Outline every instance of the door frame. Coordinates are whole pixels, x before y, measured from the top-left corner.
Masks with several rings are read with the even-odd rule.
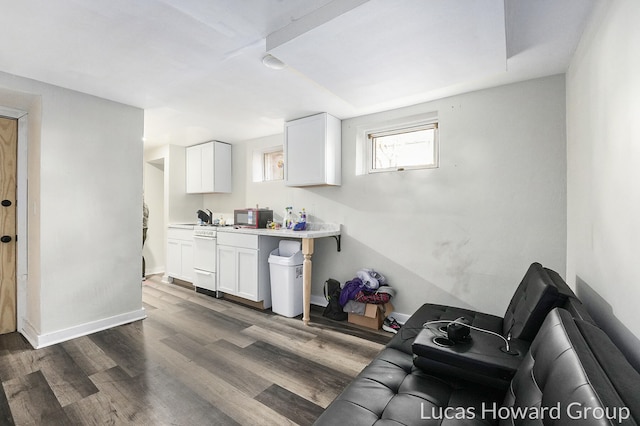
[[[24,328],[25,322],[27,292],[28,270],[27,256],[28,252],[27,216],[28,208],[27,188],[28,164],[27,156],[28,138],[28,112],[0,105],[0,115],[8,118],[17,119],[18,123],[17,158],[17,177],[16,175],[17,189],[16,222],[16,234],[18,237],[16,243],[16,307],[17,331],[21,333]]]

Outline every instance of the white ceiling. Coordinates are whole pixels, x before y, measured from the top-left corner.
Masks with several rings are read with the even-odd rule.
[[[0,70],[139,107],[145,108],[145,147],[166,144],[189,145],[213,139],[234,143],[281,132],[284,121],[325,111],[343,119],[409,105],[483,88],[564,72],[597,0],[160,0],[4,0],[0,15]],[[260,60],[268,51],[287,64],[283,70],[267,69]]]

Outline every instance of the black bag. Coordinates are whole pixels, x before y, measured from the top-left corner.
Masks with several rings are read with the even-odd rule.
[[[347,319],[348,315],[347,313],[343,311],[342,307],[339,302],[339,300],[341,289],[339,281],[329,278],[324,284],[324,294],[328,303],[323,312],[323,316],[335,320],[343,321]]]

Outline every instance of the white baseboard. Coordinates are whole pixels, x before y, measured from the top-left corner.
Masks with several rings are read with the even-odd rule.
[[[317,295],[313,295],[312,293],[310,301],[310,304],[318,306],[325,307],[327,306],[328,302],[323,296]]]
[[[153,268],[149,268],[147,267],[145,271],[145,276],[155,275],[160,273],[164,274],[165,270],[164,266],[160,266]]]
[[[29,322],[25,321],[24,327],[20,332],[29,342],[35,349],[37,349],[52,345],[100,331],[146,318],[146,312],[144,308],[112,317],[100,320],[45,334],[39,334]]]
[[[392,312],[389,316],[395,319],[401,324],[403,324],[409,319],[411,315],[407,314],[400,313],[396,312]]]

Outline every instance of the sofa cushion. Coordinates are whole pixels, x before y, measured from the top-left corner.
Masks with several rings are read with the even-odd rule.
[[[572,318],[569,312],[556,308],[547,317],[513,379],[503,405],[515,410],[531,407],[546,413],[545,417],[550,423],[557,415],[559,424],[570,423],[584,425],[610,424],[609,420],[600,415],[613,417],[612,423],[618,423],[630,416],[640,418],[640,398],[637,391],[640,380],[640,375],[631,367],[605,333],[590,323]],[[514,419],[504,420],[501,424],[507,425],[528,423],[524,415]],[[630,424],[635,424],[631,418]]]
[[[472,384],[463,380],[445,379],[425,373],[414,366],[411,355],[397,349],[387,348],[382,351],[331,404],[316,421],[314,425],[409,425],[413,424],[428,425],[448,424],[442,422],[443,410],[447,409],[450,416],[458,412],[480,411],[482,404],[489,405],[501,401],[503,393]],[[493,423],[479,417],[475,419],[467,419],[469,425],[485,425]]]
[[[534,262],[530,266],[514,294],[504,315],[501,334],[506,337],[510,334],[512,338],[532,341],[550,309],[563,305],[568,296],[564,290],[570,290],[564,281],[555,273],[554,278],[559,279],[564,285],[561,293],[556,283],[551,277],[547,269],[540,264]]]

